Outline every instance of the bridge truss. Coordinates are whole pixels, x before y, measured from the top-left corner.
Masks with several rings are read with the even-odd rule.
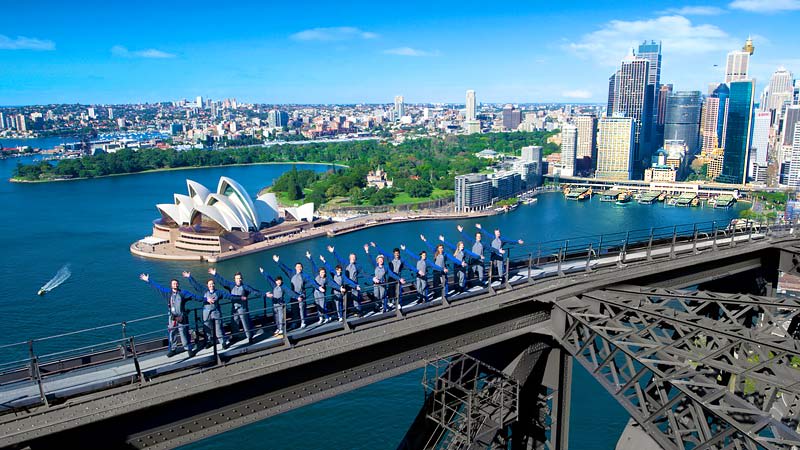
[[[800,416],[800,348],[787,331],[800,310],[800,302],[794,299],[625,286],[592,291],[559,301],[553,314],[562,314],[564,329],[558,340],[664,449],[787,449],[800,447],[798,424]]]

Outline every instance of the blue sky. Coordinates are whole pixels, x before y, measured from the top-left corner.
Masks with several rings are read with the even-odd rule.
[[[391,102],[395,95],[404,95],[407,102],[463,102],[465,89],[475,89],[480,102],[604,102],[608,78],[629,48],[642,39],[663,40],[662,82],[672,82],[679,90],[706,90],[707,83],[722,79],[726,52],[740,48],[748,34],[753,36],[756,48],[751,71],[761,85],[780,64],[800,74],[800,0],[733,0],[698,3],[694,2],[608,1],[523,0],[514,2],[433,1],[375,2],[170,1],[88,2],[3,2],[0,35],[0,105],[59,103],[124,103],[192,98],[198,95],[215,99],[233,97],[246,102],[291,103],[330,103]]]

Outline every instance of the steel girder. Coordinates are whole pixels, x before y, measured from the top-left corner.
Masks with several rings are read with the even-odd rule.
[[[665,449],[785,449],[800,445],[800,435],[797,431],[800,393],[800,352],[797,344],[785,331],[784,327],[800,310],[800,304],[794,300],[701,292],[697,293],[652,288],[622,287],[590,292],[580,297],[572,297],[557,303],[556,307],[565,313],[565,329],[560,338],[562,344],[622,405],[639,424]]]

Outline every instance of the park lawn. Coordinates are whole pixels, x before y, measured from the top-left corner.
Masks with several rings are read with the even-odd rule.
[[[406,192],[401,192],[396,195],[392,201],[392,205],[403,205],[407,204],[420,203],[438,199],[451,197],[455,194],[453,190],[434,189],[429,197],[419,198],[410,197]]]
[[[305,198],[297,200],[289,200],[287,192],[275,192],[279,205],[286,206],[292,206],[299,205],[303,204],[307,202]],[[312,193],[311,189],[306,188],[302,191],[304,191],[305,197]]]

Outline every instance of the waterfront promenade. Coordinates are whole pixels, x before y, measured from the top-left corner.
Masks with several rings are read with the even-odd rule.
[[[415,214],[400,215],[393,213],[368,214],[342,222],[334,221],[318,226],[305,222],[283,222],[280,229],[270,228],[261,231],[264,240],[245,246],[211,254],[186,251],[167,243],[153,245],[139,241],[131,244],[130,251],[135,255],[147,258],[178,261],[204,261],[210,263],[215,263],[267,250],[289,244],[320,237],[341,235],[373,227],[414,221],[471,219],[489,216],[500,213],[494,209],[463,213],[452,212],[452,205],[441,208],[421,211]]]

